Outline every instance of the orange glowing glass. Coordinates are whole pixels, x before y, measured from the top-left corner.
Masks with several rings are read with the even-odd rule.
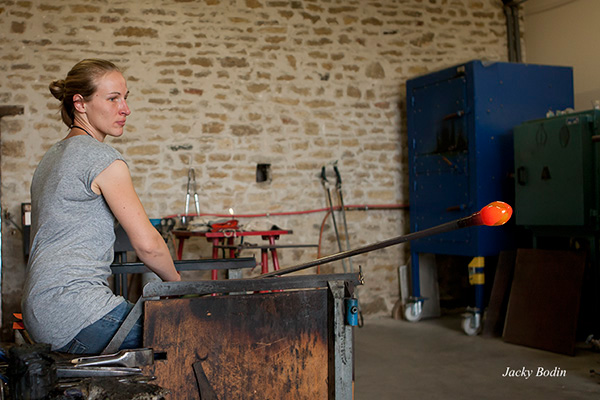
[[[480,214],[481,220],[485,226],[499,226],[504,224],[511,218],[512,214],[512,208],[509,204],[499,201],[494,201],[481,209]]]

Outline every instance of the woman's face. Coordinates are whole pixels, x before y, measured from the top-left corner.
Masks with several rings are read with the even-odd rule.
[[[120,72],[116,71],[112,71],[97,79],[97,89],[90,99],[85,102],[87,118],[91,126],[103,139],[107,136],[120,137],[123,133],[123,129],[125,125],[127,116],[131,113],[126,101],[129,93],[127,89],[126,81]]]

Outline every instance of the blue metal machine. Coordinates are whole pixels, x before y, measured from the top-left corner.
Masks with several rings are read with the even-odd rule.
[[[411,231],[416,231],[472,214],[490,202],[499,200],[514,205],[513,152],[512,128],[528,120],[544,117],[548,110],[561,110],[573,106],[573,85],[572,68],[515,63],[471,61],[407,81],[407,123],[408,131]],[[428,253],[474,257],[469,267],[470,283],[476,286],[476,307],[463,324],[466,334],[479,333],[483,301],[483,280],[484,257],[496,255],[502,250],[514,247],[511,225],[501,228],[478,227],[451,232],[414,241],[411,245],[412,302],[407,305],[404,316],[411,320],[419,320],[422,309],[419,275],[419,253]]]

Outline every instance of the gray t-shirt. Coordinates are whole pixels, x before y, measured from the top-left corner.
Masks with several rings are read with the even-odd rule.
[[[79,331],[95,322],[124,301],[122,297],[114,295],[109,288],[107,278],[111,275],[110,265],[113,261],[114,229],[115,219],[103,196],[94,193],[91,188],[92,181],[105,169],[116,160],[123,160],[122,155],[113,148],[86,135],[79,135],[56,143],[45,155],[35,171],[31,186],[32,214],[31,236],[32,241],[22,304],[23,315],[26,328],[36,342],[52,344],[52,349],[61,348],[74,338]]]

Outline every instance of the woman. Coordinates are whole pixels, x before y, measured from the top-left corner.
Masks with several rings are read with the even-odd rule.
[[[61,119],[70,129],[66,137],[54,145],[45,155],[35,171],[31,186],[32,216],[31,234],[32,240],[22,305],[24,320],[27,329],[36,342],[51,344],[53,350],[78,354],[98,354],[106,346],[132,307],[125,299],[112,293],[107,280],[111,273],[110,268],[113,259],[114,229],[115,217],[125,230],[139,259],[165,281],[179,281],[180,277],[175,268],[169,251],[159,232],[152,226],[134,189],[128,168],[121,154],[103,142],[107,136],[120,137],[130,112],[126,101],[129,94],[124,76],[115,65],[107,61],[88,58],[75,65],[64,80],[53,81],[49,87],[51,92],[61,103]],[[125,339],[121,348],[141,348],[142,330],[140,320]]]

